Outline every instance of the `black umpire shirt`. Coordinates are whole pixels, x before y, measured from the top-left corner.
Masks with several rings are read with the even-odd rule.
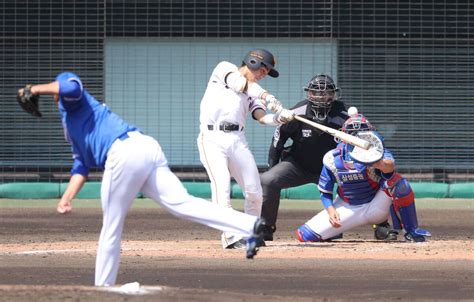
[[[290,157],[299,164],[302,169],[319,176],[322,166],[322,160],[324,155],[330,150],[336,147],[337,144],[333,136],[311,126],[295,120],[276,128],[269,151],[268,163],[271,168],[279,162],[284,150],[289,153],[283,155],[283,157]],[[317,120],[308,99],[301,101],[291,108],[295,111],[295,114],[310,120],[335,129],[340,129],[348,116],[345,104],[340,101],[334,101],[327,118],[323,121]],[[294,143],[289,147],[285,148],[285,144],[290,137]]]

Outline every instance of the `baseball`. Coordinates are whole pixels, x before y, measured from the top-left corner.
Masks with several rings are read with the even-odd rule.
[[[358,110],[357,108],[352,106],[352,108],[351,106],[348,110],[348,115],[351,116],[358,114]]]

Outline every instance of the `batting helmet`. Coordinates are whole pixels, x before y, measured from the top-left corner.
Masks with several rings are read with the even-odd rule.
[[[322,120],[326,119],[327,115],[331,109],[333,101],[339,99],[339,93],[340,91],[331,77],[325,74],[318,74],[312,78],[304,89],[307,93],[307,99],[311,102],[313,110],[315,111],[316,118]]]
[[[268,75],[275,78],[279,76],[279,72],[273,67],[277,64],[272,53],[264,49],[256,49],[247,53],[243,61],[243,62],[249,69],[253,70],[257,70],[263,65],[270,69]]]
[[[375,127],[361,114],[357,113],[346,120],[342,127],[341,131],[353,135],[357,134],[360,131],[374,131]]]

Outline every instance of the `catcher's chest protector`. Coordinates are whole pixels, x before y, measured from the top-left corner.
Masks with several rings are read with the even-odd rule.
[[[342,156],[343,152],[342,148],[337,148],[333,153],[334,158],[332,170],[339,187],[338,190],[339,194],[350,204],[362,204],[370,202],[374,197],[379,188],[379,183],[380,177],[375,174],[374,169],[361,164],[350,161],[345,161]]]

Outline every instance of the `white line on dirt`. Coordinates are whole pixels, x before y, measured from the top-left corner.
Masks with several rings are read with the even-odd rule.
[[[141,285],[137,282],[133,282],[122,285],[123,286],[118,285],[107,287],[86,286],[82,285],[0,285],[0,292],[5,291],[49,291],[47,292],[56,291],[60,292],[69,291],[78,291],[76,290],[87,292],[96,291],[111,292],[119,294],[134,295],[145,295],[152,294],[165,291],[166,290],[172,290],[172,288],[164,286],[155,286]]]
[[[32,255],[51,254],[56,254],[75,253],[94,252],[97,250],[93,249],[51,249],[49,250],[34,250],[15,252],[0,252],[0,256],[5,255]],[[132,251],[135,249],[131,248],[123,248],[120,250],[125,251]],[[156,250],[154,249],[147,249],[150,250]]]
[[[70,253],[81,253],[86,252],[89,250],[81,249],[57,249],[55,250],[38,250],[26,251],[20,252],[8,253],[6,254],[23,255],[30,255],[47,254],[51,254]]]

